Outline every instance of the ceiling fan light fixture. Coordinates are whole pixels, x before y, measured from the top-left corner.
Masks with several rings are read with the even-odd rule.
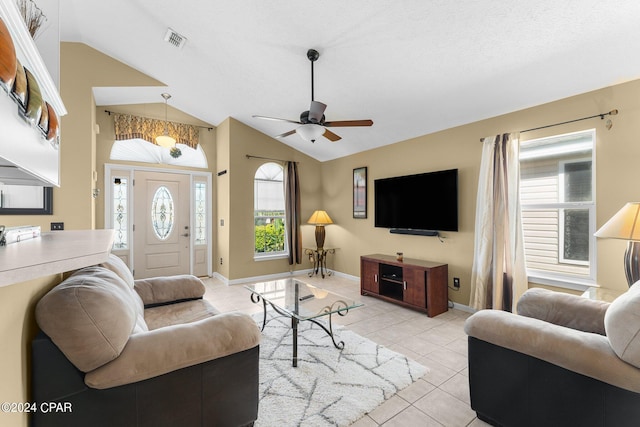
[[[286,119],[255,115],[253,117],[262,119],[286,122],[297,124],[301,124],[298,128],[275,136],[275,138],[283,138],[296,133],[305,141],[315,142],[321,135],[332,142],[336,142],[342,138],[328,129],[329,127],[369,126],[373,125],[373,121],[369,119],[363,120],[355,120],[325,121],[325,117],[324,113],[327,105],[314,99],[314,72],[313,63],[320,57],[319,52],[313,49],[308,49],[307,56],[311,64],[311,103],[309,109],[301,113],[299,121]]]
[[[296,129],[296,133],[301,136],[300,137],[306,141],[315,142],[319,137],[323,135],[325,130],[322,126],[315,124],[305,124]]]

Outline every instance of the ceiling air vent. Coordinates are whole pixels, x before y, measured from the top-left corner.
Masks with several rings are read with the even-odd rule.
[[[181,48],[183,47],[187,40],[187,38],[176,32],[172,29],[168,28],[166,33],[164,37],[164,41],[165,41],[176,47]]]

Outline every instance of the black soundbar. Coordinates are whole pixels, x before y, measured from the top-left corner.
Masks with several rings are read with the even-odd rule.
[[[426,236],[433,236],[431,237],[439,236],[439,232],[434,230],[409,229],[397,228],[392,228],[391,230],[390,228],[390,233],[395,234],[417,235]]]

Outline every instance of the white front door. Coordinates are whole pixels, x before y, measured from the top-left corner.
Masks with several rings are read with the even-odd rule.
[[[134,275],[135,279],[142,278],[183,274],[189,274],[190,270],[190,180],[189,175],[144,171],[135,171],[134,200]]]

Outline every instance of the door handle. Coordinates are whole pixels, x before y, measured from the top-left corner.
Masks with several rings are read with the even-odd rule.
[[[189,233],[185,233],[183,234],[180,235],[184,237],[189,237]]]

